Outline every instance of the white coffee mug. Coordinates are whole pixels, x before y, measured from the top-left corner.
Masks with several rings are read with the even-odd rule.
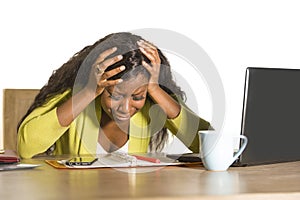
[[[200,155],[205,168],[212,171],[223,171],[227,170],[232,163],[239,157],[246,147],[248,140],[246,136],[242,135],[237,136],[243,141],[238,152],[234,153],[233,143],[234,137],[229,135],[221,134],[215,131],[211,130],[212,131],[199,131],[200,147]]]

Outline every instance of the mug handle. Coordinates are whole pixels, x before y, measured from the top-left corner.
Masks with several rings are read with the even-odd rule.
[[[248,141],[247,137],[243,135],[239,135],[239,138],[243,140],[242,145],[239,150],[233,157],[232,163],[233,162],[241,155],[241,154],[245,149],[248,142]]]

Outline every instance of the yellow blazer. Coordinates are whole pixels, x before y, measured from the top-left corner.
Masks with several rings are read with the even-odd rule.
[[[101,115],[100,97],[96,98],[69,126],[65,127],[61,126],[58,120],[56,112],[57,106],[70,97],[70,89],[63,93],[55,96],[45,105],[37,108],[30,113],[21,124],[18,131],[18,152],[21,158],[30,158],[38,154],[46,152],[49,148],[55,144],[53,152],[54,155],[68,154],[72,155],[89,154],[95,154],[97,146]],[[181,110],[179,115],[174,119],[166,119],[166,116],[158,106],[152,105],[148,99],[143,108],[130,119],[129,142],[128,153],[147,153],[151,135],[154,134],[163,127],[167,128],[183,142],[188,148],[194,152],[199,152],[199,147],[198,130],[206,130],[210,127],[210,123],[202,119],[191,111],[182,101],[181,103]]]

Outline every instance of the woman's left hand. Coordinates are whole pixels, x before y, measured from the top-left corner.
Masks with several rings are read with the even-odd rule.
[[[159,86],[159,77],[160,73],[161,61],[157,48],[153,45],[145,41],[141,40],[138,42],[139,48],[144,55],[150,60],[150,64],[146,63],[147,62],[142,62],[143,66],[149,71],[151,77],[150,78],[148,86],[148,92],[154,102],[159,105],[166,114],[167,118],[172,119],[179,115],[181,108],[179,104],[164,90]]]
[[[160,68],[161,62],[159,54],[156,47],[153,45],[143,40],[141,40],[137,42],[142,53],[150,60],[151,64],[151,65],[144,61],[142,62],[143,66],[147,69],[150,74],[151,77],[150,78],[148,88],[148,92],[150,92],[155,91],[159,86],[159,82],[158,84],[159,78]]]

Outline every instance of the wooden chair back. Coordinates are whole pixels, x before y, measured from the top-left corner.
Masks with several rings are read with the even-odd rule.
[[[17,149],[17,126],[22,117],[24,116],[28,109],[30,107],[39,91],[38,89],[4,89],[3,92],[3,133],[4,145],[4,149],[16,151]]]

